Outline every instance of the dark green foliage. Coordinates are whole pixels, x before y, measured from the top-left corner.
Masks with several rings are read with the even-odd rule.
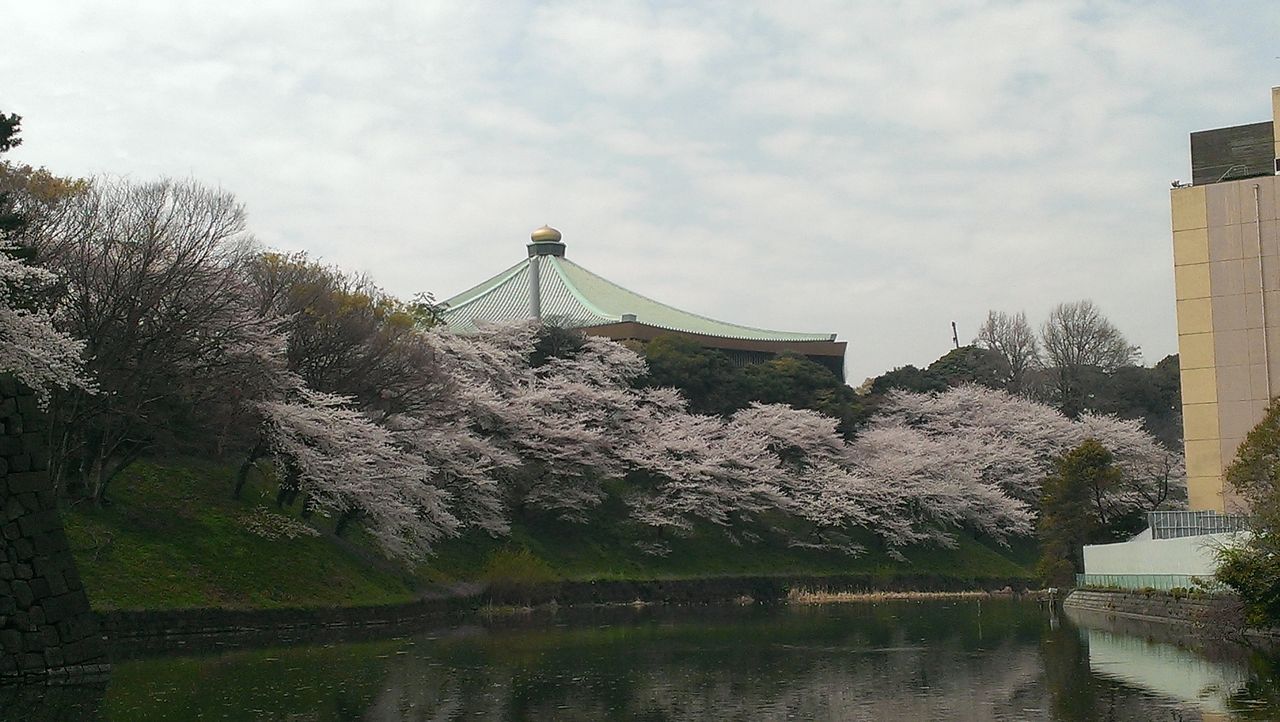
[[[24,225],[25,220],[22,215],[14,211],[12,193],[5,191],[0,191],[0,233],[5,234],[15,231]],[[18,135],[21,117],[15,114],[7,114],[0,110],[0,153],[8,151],[22,142]]]
[[[1258,626],[1275,626],[1280,623],[1280,400],[1275,400],[1270,405],[1262,421],[1252,429],[1238,448],[1236,457],[1225,473],[1226,480],[1249,505],[1252,513],[1252,538],[1244,545],[1220,550],[1217,579],[1235,591],[1245,605],[1249,623]]]
[[[747,383],[742,371],[723,352],[702,348],[695,342],[686,338],[670,335],[657,337],[645,345],[644,353],[650,372],[641,382],[650,387],[672,387],[680,390],[688,400],[690,410],[696,413],[726,415],[745,407],[749,402]]]
[[[839,420],[838,430],[848,437],[871,415],[871,409],[865,400],[827,368],[798,355],[784,355],[769,361],[747,367],[744,371],[750,401],[785,404],[795,407],[814,410]]]
[[[1280,399],[1272,402],[1263,418],[1248,434],[1238,448],[1236,457],[1225,473],[1226,479],[1249,503],[1255,518],[1255,530],[1259,532],[1280,532]]]
[[[22,140],[18,136],[21,121],[21,117],[15,114],[10,114],[0,111],[0,152],[5,152],[21,144]]]
[[[1280,554],[1276,554],[1274,539],[1235,547],[1224,547],[1217,552],[1219,565],[1215,575],[1217,580],[1233,590],[1245,606],[1246,622],[1253,627],[1275,627],[1280,620]]]
[[[724,352],[700,347],[696,342],[678,336],[661,336],[647,343],[643,350],[650,372],[640,383],[652,387],[675,387],[688,399],[691,412],[728,416],[753,402],[786,404],[793,407],[815,410],[839,420],[840,433],[851,435],[871,414],[871,406],[829,369],[800,355],[788,354],[760,363],[739,368]]]
[[[952,350],[929,366],[926,373],[942,381],[948,386],[954,386],[965,383],[971,383],[995,389],[1004,389],[1006,385],[1005,380],[1009,374],[1009,365],[1002,355],[997,352],[972,345],[967,345]]]
[[[1083,413],[1112,414],[1121,418],[1142,420],[1147,429],[1170,448],[1181,448],[1181,409],[1178,355],[1172,355],[1162,359],[1155,367],[1124,366],[1108,371],[1096,366],[1083,366],[1072,369],[1068,395],[1062,396],[1061,370],[1045,369],[1031,375],[1026,392],[1050,402],[1068,416],[1074,418]]]
[[[1094,492],[1119,482],[1119,472],[1114,467],[1112,454],[1097,441],[1090,439],[1066,453],[1055,462],[1055,472],[1045,480],[1037,531],[1042,550],[1041,557],[1036,572],[1049,586],[1073,586],[1075,574],[1083,572],[1082,549],[1101,529],[1092,500]]]
[[[902,367],[898,367],[874,379],[870,389],[873,394],[880,395],[892,390],[899,390],[920,393],[927,393],[941,391],[947,388],[945,381],[913,365],[907,365]]]
[[[1009,374],[1008,363],[998,352],[971,345],[954,349],[941,357],[924,369],[909,365],[896,368],[874,379],[870,388],[873,394],[881,394],[894,389],[920,393],[938,392],[965,383],[972,383],[996,389],[1006,389],[1006,380]]]
[[[1180,449],[1182,440],[1179,359],[1177,355],[1169,355],[1153,367],[1127,366],[1119,368],[1107,375],[1098,370],[1081,376],[1086,389],[1084,409],[1095,413],[1112,414],[1124,419],[1141,419],[1148,430],[1169,448]]]
[[[536,368],[544,365],[553,358],[572,358],[583,347],[584,339],[582,332],[576,329],[566,328],[548,324],[544,324],[539,327],[538,337],[530,360],[531,366]]]

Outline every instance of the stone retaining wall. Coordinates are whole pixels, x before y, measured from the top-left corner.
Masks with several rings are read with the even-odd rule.
[[[304,609],[299,608],[230,610],[224,609],[143,610],[135,611],[114,610],[100,613],[105,636],[114,643],[149,638],[212,635],[231,635],[267,632],[279,634],[315,630],[368,627],[411,627],[424,621],[463,614],[478,607],[478,597],[470,594],[451,597],[439,597],[402,604],[361,607]]]
[[[1064,601],[1064,609],[1086,611],[1127,618],[1191,625],[1198,625],[1207,619],[1217,619],[1230,612],[1236,602],[1230,598],[1210,596],[1185,596],[1157,591],[1145,592],[1078,589],[1069,594]]]
[[[31,390],[20,387],[11,377],[0,377],[0,536],[3,540],[3,552],[0,556],[0,679],[17,677],[94,675],[104,672],[108,661],[97,617],[92,613],[67,543],[48,473],[44,436],[44,417]]]

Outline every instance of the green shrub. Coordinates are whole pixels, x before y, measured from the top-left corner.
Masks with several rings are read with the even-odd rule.
[[[1245,606],[1246,620],[1250,626],[1263,627],[1273,627],[1280,618],[1280,555],[1270,552],[1265,546],[1243,545],[1232,547],[1226,547],[1218,551],[1219,564],[1215,578],[1235,592]]]

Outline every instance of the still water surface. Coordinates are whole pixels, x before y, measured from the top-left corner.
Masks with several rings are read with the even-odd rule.
[[[1280,655],[1190,640],[1159,626],[1055,615],[1035,602],[1007,600],[843,604],[803,607],[577,609],[501,618],[404,637],[118,659],[106,685],[69,688],[0,688],[0,718],[30,720],[442,720],[465,719],[527,720],[1171,720],[1280,719]]]

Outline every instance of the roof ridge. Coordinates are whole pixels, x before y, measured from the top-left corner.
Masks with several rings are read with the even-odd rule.
[[[571,265],[582,272],[610,285],[620,289],[656,305],[706,321],[765,334],[821,337],[812,340],[834,340],[835,334],[827,334],[803,332],[792,332],[758,327],[754,327],[714,318],[673,306],[622,286],[566,258],[561,258],[560,261]],[[582,296],[569,280],[565,279],[567,284],[574,290],[577,295]],[[613,314],[600,314],[611,318]],[[636,320],[644,324],[643,319]],[[686,330],[674,328],[670,330]]]
[[[528,259],[525,259],[504,271],[445,300],[442,305],[448,310],[456,310],[461,309],[491,294],[502,287],[507,281],[516,276],[528,265]],[[454,305],[454,300],[474,292],[476,294]]]
[[[552,259],[552,267],[568,291],[589,311],[603,318],[617,322],[621,318],[615,318],[615,314],[605,312],[589,300],[573,283],[560,266],[560,262],[570,262],[563,258],[557,259],[553,256],[546,256]]]

